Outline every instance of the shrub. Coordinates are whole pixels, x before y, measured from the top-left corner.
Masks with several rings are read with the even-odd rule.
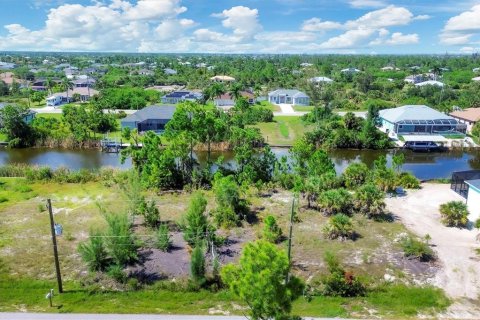
[[[468,218],[469,212],[466,204],[461,201],[451,201],[440,206],[441,220],[443,224],[449,227],[457,227],[461,228],[466,226],[468,222]]]
[[[282,231],[280,227],[278,225],[275,217],[271,215],[268,215],[265,219],[264,221],[263,236],[266,240],[273,243],[277,243],[281,239],[282,235]]]
[[[238,225],[239,221],[245,216],[248,211],[246,201],[241,198],[240,189],[233,176],[229,176],[225,177],[219,177],[215,179],[214,186],[214,190],[217,206],[214,215],[215,220],[217,224],[228,228]]]
[[[325,258],[329,273],[330,274],[322,279],[323,289],[321,294],[328,296],[333,296],[350,297],[361,296],[366,293],[366,286],[358,278],[354,276],[353,272],[345,271],[334,254],[326,251]]]
[[[406,257],[409,257],[417,259],[423,262],[425,262],[433,260],[435,256],[433,251],[426,242],[415,239],[410,236],[408,236],[401,239],[400,243]]]
[[[346,215],[342,214],[337,214],[329,218],[328,222],[324,228],[324,232],[327,238],[331,239],[335,239],[339,238],[343,240],[349,239],[353,239],[355,235],[351,218]]]
[[[111,266],[110,266],[107,272],[108,275],[116,281],[120,283],[125,283],[127,280],[127,276],[123,270],[123,269],[121,266],[117,265],[113,265]]]
[[[108,263],[107,253],[105,249],[103,241],[99,232],[95,232],[91,231],[89,235],[89,241],[79,244],[78,250],[82,258],[87,264],[90,271],[101,271],[105,268]]]
[[[172,243],[168,227],[166,224],[162,224],[159,229],[157,233],[157,248],[165,252],[168,252],[171,247]]]
[[[193,195],[186,213],[182,220],[183,235],[186,242],[191,246],[195,246],[201,242],[205,238],[206,234],[209,229],[209,224],[205,212],[207,204],[207,200],[205,198],[202,193],[198,192]]]
[[[206,281],[205,276],[205,262],[204,253],[201,246],[197,245],[192,252],[191,257],[191,266],[190,264],[191,275],[193,283],[199,287],[202,287]]]
[[[408,172],[403,172],[401,173],[400,173],[397,179],[397,184],[405,188],[412,189],[419,189],[420,187],[420,182],[415,176]]]
[[[360,213],[365,215],[370,218],[373,217],[377,217],[383,215],[385,211],[384,193],[373,184],[366,184],[357,189],[354,195],[353,199],[353,203],[356,210]]]
[[[369,174],[369,170],[366,164],[362,163],[351,163],[346,169],[342,176],[344,180],[345,186],[350,189],[356,188],[364,184],[367,179]]]
[[[338,189],[334,189],[325,191],[321,193],[318,199],[318,205],[321,211],[326,215],[331,215],[339,213],[350,213],[352,208],[352,195],[346,190],[342,188]]]
[[[131,228],[131,223],[127,214],[114,214],[110,213],[105,215],[108,226],[105,241],[105,246],[107,251],[114,263],[120,266],[136,261],[138,257],[137,254],[137,243]]]
[[[159,211],[154,200],[152,200],[148,202],[146,202],[144,198],[143,198],[139,205],[137,212],[143,216],[144,218],[144,222],[147,227],[154,228],[157,226],[160,220],[160,216]]]

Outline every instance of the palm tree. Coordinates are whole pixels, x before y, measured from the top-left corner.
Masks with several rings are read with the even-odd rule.
[[[240,84],[238,83],[233,83],[231,87],[229,92],[232,97],[233,97],[234,101],[238,100],[241,96],[241,92],[242,88]]]
[[[69,90],[73,89],[73,84],[69,78],[65,77],[62,79],[61,86],[66,92],[67,98],[67,103],[68,101],[69,95]]]
[[[45,82],[45,86],[47,89],[50,95],[52,94],[52,89],[54,85],[54,83],[51,78],[47,78]]]

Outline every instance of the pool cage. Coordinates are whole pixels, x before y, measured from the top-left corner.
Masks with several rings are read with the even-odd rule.
[[[470,180],[480,179],[480,170],[472,170],[468,171],[455,172],[452,174],[451,185],[451,189],[453,190],[460,195],[465,198],[467,198],[469,186],[464,182]]]

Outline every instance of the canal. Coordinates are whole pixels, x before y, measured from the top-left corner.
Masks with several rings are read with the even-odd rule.
[[[450,177],[452,172],[475,169],[480,169],[480,151],[472,151],[453,150],[442,152],[419,153],[406,150],[350,150],[341,149],[328,152],[335,165],[338,172],[342,172],[350,163],[362,161],[370,167],[380,155],[386,155],[389,162],[394,152],[404,152],[406,161],[402,169],[412,173],[421,180]],[[97,169],[103,167],[115,167],[123,169],[131,168],[131,161],[127,160],[124,164],[120,164],[120,154],[104,153],[97,150],[74,150],[30,148],[28,149],[0,149],[0,165],[12,164],[17,163],[44,166],[49,166],[53,168],[66,167],[75,170],[84,168],[89,169]],[[216,160],[219,156],[223,156],[226,163],[235,166],[232,152],[214,152],[211,159]],[[271,150],[279,157],[288,156],[288,149],[280,148],[275,148]],[[206,153],[197,153],[198,161],[203,164],[206,160]]]

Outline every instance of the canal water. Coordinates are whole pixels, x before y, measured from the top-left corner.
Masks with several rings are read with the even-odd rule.
[[[386,155],[389,163],[394,152],[401,152],[405,154],[405,163],[402,169],[413,173],[417,178],[424,180],[438,178],[447,178],[451,176],[452,172],[465,170],[480,169],[480,151],[471,151],[453,150],[442,152],[436,152],[422,153],[405,150],[348,150],[342,149],[329,151],[330,156],[336,167],[337,172],[342,172],[351,162],[364,162],[369,166],[373,166],[373,161],[382,155]],[[97,150],[74,150],[30,148],[28,149],[0,149],[0,165],[12,164],[17,163],[44,166],[49,166],[53,168],[66,167],[75,170],[84,168],[89,169],[97,169],[103,167],[115,167],[125,169],[131,168],[131,161],[127,160],[124,164],[120,164],[120,154],[104,153]],[[232,152],[214,152],[211,160],[216,160],[219,156],[223,156],[225,161],[232,166],[235,166]],[[280,148],[273,148],[272,151],[279,157],[288,156],[288,149]],[[200,163],[206,162],[206,153],[197,153],[197,157]]]

